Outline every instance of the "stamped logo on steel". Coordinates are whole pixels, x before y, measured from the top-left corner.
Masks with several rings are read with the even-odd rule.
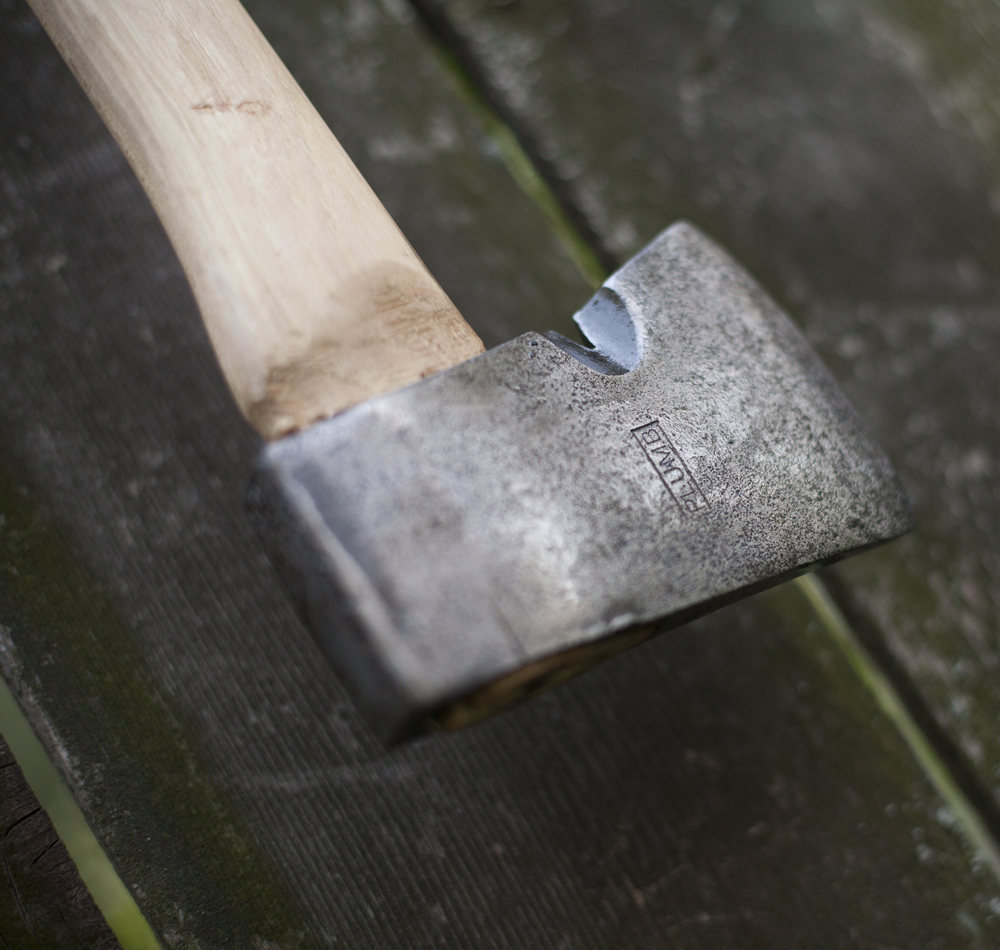
[[[671,495],[684,512],[694,514],[709,508],[708,502],[688,468],[657,420],[631,430],[633,434]]]

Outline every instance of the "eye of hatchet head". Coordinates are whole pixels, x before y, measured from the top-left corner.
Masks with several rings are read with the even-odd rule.
[[[360,708],[383,740],[398,740],[438,722],[452,727],[476,720],[643,638],[784,579],[902,534],[912,526],[908,501],[891,464],[818,358],[785,315],[729,256],[689,224],[673,225],[609,279],[576,319],[595,348],[530,333],[408,388],[384,396],[267,446],[248,498],[274,561],[300,608]]]

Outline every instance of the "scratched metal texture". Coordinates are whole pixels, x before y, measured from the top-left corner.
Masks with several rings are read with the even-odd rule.
[[[995,370],[1000,346],[1000,69],[1000,8],[987,0],[759,0],[678,0],[576,0],[498,4],[482,0],[435,0],[426,5],[449,19],[502,103],[547,161],[612,253],[627,256],[656,234],[666,219],[688,217],[727,247],[799,321],[899,468],[915,505],[917,532],[899,543],[836,568],[846,608],[887,647],[887,659],[916,686],[917,697],[956,751],[956,763],[993,797],[993,833],[1000,829],[1000,692],[995,688],[1000,658],[1000,490],[1000,378]]]
[[[0,655],[3,671],[140,905],[168,946],[255,947],[651,948],[664,946],[985,947],[995,944],[1000,893],[957,836],[951,815],[793,589],[775,591],[666,635],[517,710],[465,733],[384,752],[364,728],[318,650],[295,618],[244,519],[241,496],[259,443],[230,404],[178,264],[135,180],[51,46],[19,0],[3,0],[0,21],[0,447]],[[251,10],[451,295],[491,343],[530,329],[562,329],[589,292],[449,87],[405,5],[349,0],[319,4],[250,4]],[[607,120],[595,101],[584,139]]]
[[[910,530],[909,502],[888,459],[798,331],[737,263],[696,229],[682,222],[667,229],[604,285],[594,305],[632,326],[635,364],[628,373],[601,373],[539,334],[528,334],[402,391],[380,397],[268,446],[259,469],[267,536],[278,539],[276,565],[295,565],[290,587],[359,707],[382,735],[391,740],[466,693],[540,659],[661,618],[664,631],[722,604]],[[599,322],[589,304],[591,334]]]

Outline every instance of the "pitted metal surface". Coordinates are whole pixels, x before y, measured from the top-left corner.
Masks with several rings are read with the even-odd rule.
[[[541,657],[656,619],[682,621],[695,613],[804,569],[899,535],[911,527],[908,502],[892,466],[800,333],[736,263],[693,227],[679,223],[614,275],[578,318],[598,352],[574,354],[572,346],[531,333],[405,390],[377,399],[267,448],[250,495],[274,558],[310,624],[359,704],[382,735],[392,739],[450,700]]]

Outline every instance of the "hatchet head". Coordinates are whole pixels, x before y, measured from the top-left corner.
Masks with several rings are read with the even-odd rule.
[[[266,447],[248,497],[273,560],[309,624],[363,713],[385,741],[403,738],[437,723],[452,727],[476,720],[646,636],[812,568],[897,536],[912,526],[908,500],[888,459],[812,350],[785,315],[728,255],[688,224],[669,228],[608,280],[575,319],[595,348],[530,333],[406,389],[380,397]]]

